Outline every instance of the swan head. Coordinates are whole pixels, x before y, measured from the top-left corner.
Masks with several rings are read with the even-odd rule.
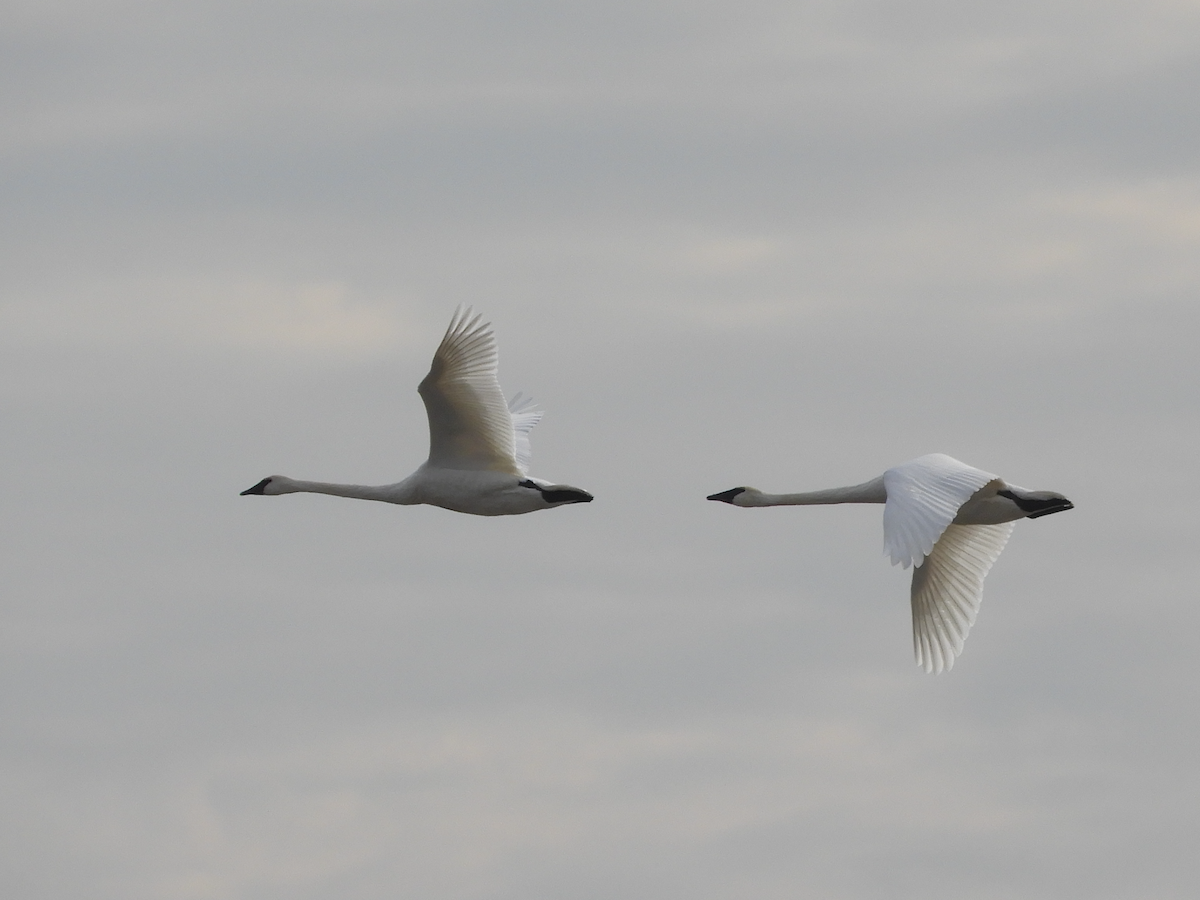
[[[1072,509],[1074,505],[1063,495],[1053,491],[1033,491],[1018,489],[1011,488],[999,491],[998,495],[1010,500],[1030,519]]]
[[[542,499],[551,507],[575,503],[591,502],[594,498],[589,492],[569,485],[559,484],[552,484],[540,479],[526,478],[517,483],[519,487],[535,490],[540,493]]]
[[[277,495],[294,492],[299,490],[292,479],[285,476],[274,475],[263,479],[253,486],[241,492],[240,496],[257,495]]]
[[[762,494],[757,489],[743,486],[710,495],[706,499],[723,502],[736,506],[754,506],[754,500]]]
[[[552,506],[591,502],[594,498],[589,492],[566,485],[551,485],[541,489],[543,499]]]
[[[1067,510],[1074,509],[1073,505],[1066,497],[1059,493],[1050,491],[1030,491],[1022,498],[1020,504],[1022,509],[1031,508],[1026,517],[1031,519]]]

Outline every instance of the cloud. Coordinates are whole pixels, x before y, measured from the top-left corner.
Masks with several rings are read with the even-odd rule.
[[[0,311],[8,342],[29,345],[81,345],[119,347],[221,347],[260,352],[346,355],[377,354],[402,342],[407,323],[397,306],[351,300],[349,288],[339,283],[272,284],[263,282],[207,283],[153,280],[93,287],[86,296],[70,298],[39,298],[9,303]]]
[[[4,894],[58,898],[514,898],[1075,897],[1184,896],[1195,880],[1193,745],[1197,541],[1188,483],[1197,439],[1196,5],[1177,3],[716,2],[80,2],[18,3],[3,41],[0,313],[5,615]],[[929,679],[911,664],[906,578],[881,557],[878,509],[733,510],[703,497],[742,482],[788,491],[859,482],[904,459],[937,450],[1077,501],[1072,514],[1020,525],[989,580],[980,620],[951,675]],[[379,484],[411,472],[428,447],[417,383],[456,304],[471,303],[497,325],[503,385],[532,392],[548,411],[534,435],[534,471],[589,488],[594,504],[498,521],[323,497],[241,498],[238,492],[270,472]]]

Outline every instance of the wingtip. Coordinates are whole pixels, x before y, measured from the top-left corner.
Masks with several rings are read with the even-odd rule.
[[[454,335],[464,334],[476,329],[482,316],[474,310],[473,305],[460,303],[455,309],[442,341]],[[483,328],[490,328],[490,323],[484,323]]]

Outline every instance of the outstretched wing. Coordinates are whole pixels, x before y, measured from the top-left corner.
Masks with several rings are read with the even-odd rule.
[[[917,663],[930,673],[949,670],[960,653],[970,628],[974,624],[982,596],[984,578],[1002,551],[1014,527],[1015,521],[990,525],[948,525],[924,562],[914,569],[911,591],[914,649]]]
[[[972,467],[944,454],[930,454],[902,464],[886,471],[883,476],[887,497],[884,512],[884,530],[885,550],[892,562],[903,566],[920,565],[922,559],[930,554],[939,538],[954,519],[960,508],[973,494],[993,481],[998,481],[997,476]]]
[[[508,409],[511,416],[514,435],[516,465],[522,475],[526,475],[531,461],[531,449],[529,433],[540,421],[545,413],[537,407],[532,398],[524,398],[519,391],[508,403]]]
[[[498,356],[493,329],[468,307],[456,311],[442,342],[435,353],[430,371],[418,388],[428,415],[430,434],[429,464],[441,468],[496,471],[522,475],[523,471],[518,462],[514,418],[505,402],[496,376]]]

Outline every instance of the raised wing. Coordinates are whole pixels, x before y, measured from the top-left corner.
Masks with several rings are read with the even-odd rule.
[[[460,308],[456,312],[434,356],[430,371],[418,388],[428,415],[430,434],[429,465],[451,469],[484,470],[523,474],[517,460],[514,418],[505,402],[496,376],[498,356],[494,335],[490,323],[483,323],[470,307]]]
[[[924,562],[914,569],[911,592],[914,650],[917,664],[929,672],[949,670],[960,653],[970,628],[974,624],[982,596],[984,578],[1002,551],[1014,527],[1015,521],[991,525],[949,525]]]
[[[993,481],[1000,483],[997,476],[972,467],[944,454],[930,454],[902,464],[886,471],[883,476],[887,497],[884,512],[884,530],[885,550],[892,562],[903,566],[918,565],[932,550],[939,538],[956,516],[960,508],[973,494]]]

